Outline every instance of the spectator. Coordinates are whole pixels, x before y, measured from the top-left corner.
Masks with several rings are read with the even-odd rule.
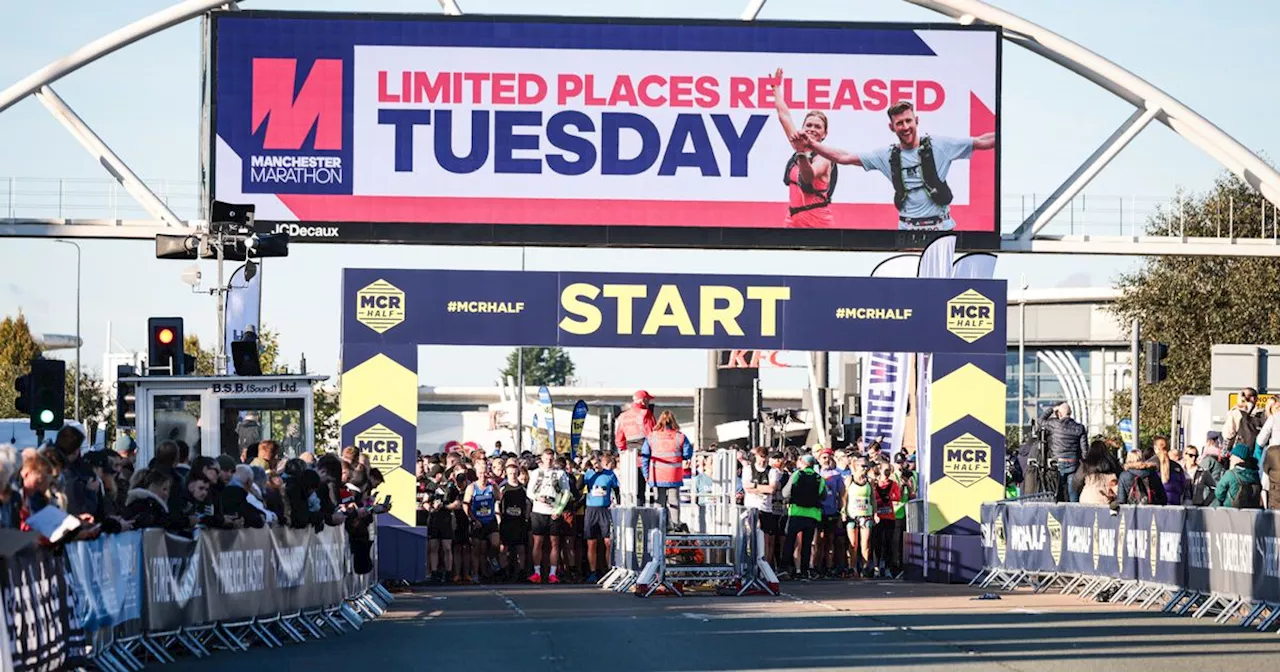
[[[155,456],[147,468],[152,471],[159,470],[169,475],[172,486],[169,490],[168,500],[166,502],[166,510],[176,516],[180,515],[185,488],[183,478],[176,468],[180,454],[180,447],[176,441],[164,441],[156,447]]]
[[[98,511],[100,494],[93,469],[81,459],[81,448],[84,441],[84,434],[74,426],[66,425],[58,432],[53,444],[62,460],[63,467],[61,471],[60,486],[66,497],[65,511],[74,516],[92,515]]]
[[[1217,485],[1215,502],[1217,506],[1244,509],[1258,509],[1262,506],[1261,493],[1262,489],[1256,461],[1252,459],[1252,451],[1245,443],[1237,443],[1231,452],[1230,461],[1230,469],[1225,473]]]
[[[128,492],[124,514],[124,518],[130,521],[135,528],[140,529],[166,527],[170,522],[170,510],[168,504],[174,479],[168,470],[157,468],[138,473],[141,477],[140,487],[135,487]]]
[[[259,443],[257,455],[249,464],[253,467],[258,467],[270,474],[275,474],[278,470],[278,465],[280,453],[279,445],[274,440],[264,440]]]
[[[49,489],[53,485],[54,467],[42,453],[33,449],[27,449],[22,452],[20,479],[22,502],[19,517],[21,529],[29,530],[25,523],[30,515],[39,511],[50,504]]]
[[[1188,446],[1182,463],[1186,477],[1186,485],[1182,504],[1194,506],[1207,506],[1214,500],[1214,485],[1211,481],[1211,472],[1201,467],[1201,450],[1195,446]]]
[[[247,465],[242,464],[236,466],[232,479],[226,486],[222,494],[222,509],[226,515],[240,517],[244,522],[244,527],[251,528],[263,528],[266,523],[266,518],[262,511],[251,500],[257,497],[252,497],[251,490],[253,483],[253,469]]]
[[[0,444],[0,528],[11,529],[17,529],[20,524],[20,512],[22,504],[21,489],[17,484],[18,480],[18,454],[15,448],[10,444]]]
[[[1109,446],[1104,441],[1093,441],[1081,462],[1079,469],[1075,475],[1075,487],[1080,494],[1079,502],[1083,504],[1108,505],[1116,498],[1118,466]]]
[[[1087,447],[1087,430],[1070,416],[1072,412],[1070,405],[1064,402],[1046,412],[1041,419],[1041,427],[1047,431],[1052,457],[1056,461],[1059,474],[1058,501],[1079,502],[1079,492],[1075,490],[1073,477],[1079,466],[1079,462]]]
[[[97,506],[91,513],[94,520],[100,524],[104,532],[111,534],[132,529],[132,525],[122,515],[124,507],[124,500],[117,497],[118,484],[113,463],[119,460],[107,451],[94,451],[83,456],[79,461],[91,468],[94,479],[91,483],[96,490]]]
[[[1117,484],[1116,497],[1112,504],[1113,508],[1123,504],[1138,505],[1167,505],[1167,496],[1154,463],[1154,451],[1150,448],[1141,451],[1134,449],[1127,454],[1124,472],[1119,475]]]
[[[1163,437],[1157,437],[1154,442],[1154,451],[1158,466],[1161,480],[1166,494],[1166,503],[1180,505],[1183,500],[1183,496],[1186,486],[1186,477],[1180,464],[1170,456],[1170,450],[1167,439]]]
[[[295,477],[289,479],[285,489],[285,500],[287,508],[289,526],[296,529],[311,527],[318,531],[322,530],[325,524],[320,514],[320,500],[317,490],[320,485],[320,476],[315,470],[304,470]]]
[[[1245,444],[1252,455],[1253,450],[1266,419],[1265,410],[1257,404],[1257,391],[1251,387],[1246,387],[1241,390],[1237,404],[1229,413],[1223,425],[1222,431],[1223,445],[1232,447],[1232,452],[1237,444]]]
[[[1280,510],[1280,444],[1269,446],[1263,455],[1262,470],[1269,478],[1269,485],[1267,493],[1267,507],[1272,510]]]
[[[190,455],[191,451],[190,447],[185,441],[179,440],[174,441],[178,449],[178,454],[176,462],[174,466],[175,474],[175,478],[183,480],[184,482],[191,470],[190,461]]]
[[[272,525],[283,518],[283,500],[280,492],[271,482],[272,478],[263,467],[252,466],[254,484],[251,493],[257,500],[256,506],[263,512],[267,520],[267,525]]]

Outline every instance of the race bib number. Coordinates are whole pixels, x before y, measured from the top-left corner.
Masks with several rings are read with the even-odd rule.
[[[593,497],[600,498],[607,497],[608,493],[607,488],[596,486],[591,489],[590,494]]]
[[[522,507],[514,506],[509,506],[505,508],[505,515],[509,516],[518,517],[522,515],[523,511]]]

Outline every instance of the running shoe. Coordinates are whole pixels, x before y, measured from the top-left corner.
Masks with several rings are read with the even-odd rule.
[[[542,578],[540,573],[536,572],[529,576],[529,582],[534,584],[538,584],[542,583]]]
[[[560,583],[559,577],[555,574],[551,574],[548,579],[548,584],[556,584]]]
[[[599,578],[598,574],[593,572],[587,577],[586,582],[593,584],[598,582]]]

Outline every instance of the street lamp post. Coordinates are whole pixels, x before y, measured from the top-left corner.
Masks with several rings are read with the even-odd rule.
[[[76,294],[76,355],[74,385],[74,415],[76,422],[82,424],[81,412],[81,379],[83,375],[81,365],[81,351],[82,347],[81,326],[81,248],[79,244],[73,241],[62,240],[58,239],[56,242],[75,246],[77,253]]]

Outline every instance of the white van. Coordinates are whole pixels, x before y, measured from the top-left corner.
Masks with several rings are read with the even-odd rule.
[[[37,439],[35,430],[30,429],[30,420],[26,418],[19,418],[15,419],[0,419],[0,444],[11,444],[20,451],[26,448],[37,447]],[[90,449],[87,430],[79,423],[68,419],[64,424],[75,427],[85,434],[86,438],[80,450],[85,451]],[[52,442],[58,432],[54,430],[47,430],[44,437],[46,442]]]

